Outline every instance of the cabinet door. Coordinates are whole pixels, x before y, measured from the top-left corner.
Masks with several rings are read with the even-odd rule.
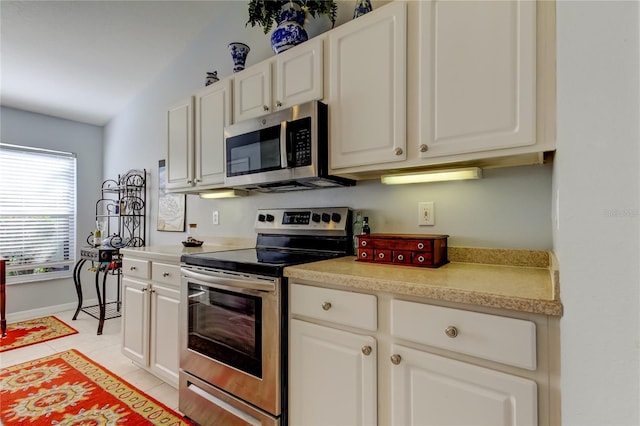
[[[323,425],[375,425],[377,420],[376,409],[376,341],[373,337],[360,335],[292,319],[290,331],[290,368],[289,372],[290,388],[289,395],[290,421],[291,425]]]
[[[148,283],[131,279],[125,276],[122,281],[123,285],[122,330],[122,351],[124,355],[136,362],[144,366],[148,365],[149,359],[149,298],[148,293],[150,285]]]
[[[152,371],[168,383],[177,388],[178,384],[179,352],[178,344],[180,295],[179,286],[175,288],[154,283],[151,291],[150,352],[150,366]]]
[[[456,154],[530,145],[535,144],[536,101],[536,2],[528,0],[488,1],[467,1],[431,0],[420,2],[420,30],[418,47],[420,59],[419,81],[420,93],[419,113],[420,121],[419,150],[421,159]]]
[[[276,56],[276,95],[274,105],[276,109],[289,107],[309,101],[321,99],[324,97],[323,86],[323,42],[322,38],[317,37]]]
[[[193,186],[194,167],[193,162],[194,152],[193,121],[193,97],[188,98],[169,109],[167,117],[168,146],[166,166],[167,164],[167,189],[174,189],[187,188]]]
[[[271,112],[271,103],[272,95],[271,88],[272,82],[271,65],[271,61],[266,61],[252,66],[235,74],[233,87],[234,97],[234,121],[237,122],[247,119],[260,116]]]
[[[387,361],[391,367],[392,397],[391,413],[393,425],[456,425],[517,426],[537,424],[537,387],[535,382],[518,377],[397,345],[392,345],[392,353],[400,358],[397,366]]]
[[[406,4],[402,2],[393,2],[373,12],[360,17],[332,30],[329,35],[329,73],[330,155],[332,169],[342,169],[357,166],[376,165],[406,160]],[[376,170],[383,167],[371,166],[365,170]]]
[[[195,184],[200,187],[207,187],[224,184],[225,171],[224,156],[224,127],[231,124],[231,79],[224,79],[205,88],[195,96],[196,107],[195,120]]]

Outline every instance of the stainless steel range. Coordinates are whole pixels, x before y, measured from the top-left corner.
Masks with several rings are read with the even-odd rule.
[[[181,287],[181,338],[179,400],[179,411],[200,425],[287,425],[287,323],[288,287],[282,271],[287,266],[348,255],[352,253],[352,214],[350,208],[275,209],[259,210],[256,215],[255,229],[258,234],[255,248],[183,255]]]

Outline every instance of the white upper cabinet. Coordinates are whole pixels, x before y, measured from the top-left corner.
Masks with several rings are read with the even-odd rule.
[[[271,106],[271,97],[272,61],[265,61],[245,69],[239,72],[234,75],[234,118],[235,122],[239,122],[251,118],[263,115],[272,111]]]
[[[418,126],[417,151],[421,160],[468,153],[486,152],[507,148],[531,146],[536,143],[536,2],[528,0],[483,1],[429,0],[414,3],[411,7],[416,8],[419,21],[412,29],[417,51],[418,72],[415,80],[411,81],[409,90],[416,89],[419,96],[417,120]]]
[[[225,174],[224,155],[224,127],[231,124],[231,79],[227,78],[206,87],[202,89],[193,96],[179,103],[168,111],[167,189],[175,191],[204,190],[223,186]]]
[[[370,166],[364,169],[379,169],[390,163],[400,162],[406,159],[406,2],[393,2],[336,28],[328,33],[329,64],[328,91],[330,122],[330,168],[339,173],[343,173],[356,166]]]
[[[316,100],[324,98],[323,71],[323,38],[317,37],[298,46],[294,49],[290,49],[276,56],[275,93],[275,109],[289,107],[312,100]]]
[[[219,186],[224,184],[225,172],[224,145],[224,127],[231,124],[231,79],[225,79],[207,87],[196,94],[195,99],[196,106],[195,123],[195,184],[203,189],[212,186]]]
[[[175,189],[188,188],[193,186],[193,176],[194,166],[193,162],[194,148],[193,123],[193,97],[190,96],[184,100],[179,102],[168,110],[167,117],[168,148],[167,153],[167,189]]]
[[[235,122],[239,122],[308,101],[322,99],[324,95],[323,84],[323,40],[319,36],[278,55],[273,59],[254,65],[234,75],[234,110]]]

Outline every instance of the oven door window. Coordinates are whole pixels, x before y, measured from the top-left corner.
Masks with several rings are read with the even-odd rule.
[[[280,124],[269,128],[227,138],[226,143],[227,176],[235,176],[263,172],[280,169],[287,166],[281,164],[281,157]]]
[[[260,378],[262,377],[262,301],[260,297],[222,290],[198,284],[188,283],[188,348],[208,357]]]

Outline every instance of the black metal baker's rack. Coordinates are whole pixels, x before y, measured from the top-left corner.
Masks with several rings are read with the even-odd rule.
[[[118,250],[125,247],[141,247],[145,245],[146,237],[146,190],[147,174],[146,169],[129,171],[115,179],[108,179],[102,182],[101,197],[97,200],[95,210],[96,228],[101,227],[101,237],[96,239],[94,231],[90,233],[87,239],[88,247],[80,250],[81,257],[74,270],[74,280],[79,301],[78,307],[73,319],[82,311],[99,320],[98,334],[101,334],[104,320],[121,317],[121,275],[122,257]],[[96,287],[99,305],[82,306],[82,293],[80,281],[81,267],[88,261],[92,261],[90,270],[96,274]],[[105,302],[105,289],[107,276],[115,276],[117,281],[117,297],[115,302]],[[100,273],[103,273],[102,291],[100,291],[98,279]]]

